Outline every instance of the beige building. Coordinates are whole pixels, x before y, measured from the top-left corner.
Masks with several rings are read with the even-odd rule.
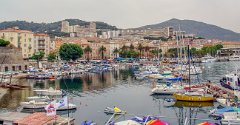
[[[1,38],[8,41],[13,45],[18,48],[21,48],[22,50],[22,52],[23,58],[27,58],[32,56],[33,52],[32,45],[33,47],[33,32],[25,30],[19,30],[16,26],[15,28],[11,28],[4,30],[0,30],[0,38]]]
[[[70,33],[70,36],[73,37],[97,37],[96,27],[96,23],[94,22],[90,22],[89,25],[85,26],[73,25],[71,27],[68,21],[62,21],[61,32]]]
[[[43,51],[45,53],[45,57],[47,57],[49,53],[55,49],[55,46],[54,41],[51,41],[49,35],[45,34],[34,34],[34,38],[33,49],[34,53],[41,51]]]
[[[24,59],[26,59],[32,56],[33,56],[34,53],[39,51],[43,51],[45,52],[45,56],[48,56],[49,52],[55,48],[55,45],[53,41],[50,41],[50,37],[46,34],[34,34],[33,32],[25,30],[21,30],[16,27],[12,28],[11,28],[4,30],[0,30],[0,38],[1,38],[8,41],[13,45],[18,48],[22,49],[22,55]]]

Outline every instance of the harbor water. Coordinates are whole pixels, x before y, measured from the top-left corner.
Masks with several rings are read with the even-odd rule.
[[[39,88],[44,89],[52,88],[63,89],[68,95],[70,103],[77,105],[77,110],[70,113],[70,117],[74,117],[77,125],[86,120],[92,120],[100,125],[104,125],[111,116],[104,113],[104,108],[116,106],[128,112],[126,115],[116,116],[111,120],[121,121],[122,120],[131,118],[135,116],[145,116],[149,115],[160,116],[162,120],[168,121],[171,125],[183,125],[186,117],[190,119],[190,125],[195,125],[208,119],[214,120],[208,117],[208,111],[219,105],[216,103],[202,103],[176,102],[171,99],[174,97],[161,95],[153,96],[151,94],[152,81],[147,79],[145,80],[136,80],[130,68],[115,70],[108,72],[98,74],[94,73],[88,73],[66,77],[65,78],[51,81],[49,80],[31,80],[23,79],[12,81],[25,85],[29,85],[30,88],[22,90],[9,90],[1,96],[0,106],[2,113],[6,110],[18,110],[19,102],[25,101],[26,97],[34,95],[33,89]],[[192,77],[194,83],[201,81],[205,81],[209,80],[214,83],[218,84],[220,79],[227,73],[237,70],[240,62],[216,62],[212,63],[196,64],[201,66],[203,70],[203,73],[197,77],[195,76]],[[63,115],[67,116],[67,112]]]

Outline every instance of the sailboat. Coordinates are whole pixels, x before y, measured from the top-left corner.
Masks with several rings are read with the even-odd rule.
[[[208,94],[203,91],[191,92],[189,91],[185,93],[174,93],[173,96],[174,96],[176,100],[180,101],[184,101],[199,102],[212,102],[214,101],[214,97],[213,96]],[[189,44],[188,47],[188,56],[189,72],[189,87],[190,85],[190,57]]]

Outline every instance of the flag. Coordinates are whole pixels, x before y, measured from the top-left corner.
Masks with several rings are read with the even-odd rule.
[[[68,99],[66,95],[65,97],[59,100],[56,104],[57,109],[62,108],[68,106]]]
[[[45,109],[47,113],[47,116],[51,116],[56,115],[56,100],[53,101],[46,106]]]

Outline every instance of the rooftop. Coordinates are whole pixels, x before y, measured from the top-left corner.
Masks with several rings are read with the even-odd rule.
[[[39,33],[35,33],[37,34],[34,34],[34,36],[46,36],[46,37],[50,35],[47,34]]]
[[[17,29],[13,28],[7,28],[9,29],[1,30],[0,31],[1,32],[12,32],[25,33],[34,33],[32,31],[24,30]]]
[[[13,122],[18,124],[25,125],[41,125],[46,124],[50,122],[54,122],[56,117],[54,116],[47,116],[46,113],[41,112],[37,112],[35,113],[34,113],[25,117],[21,119],[16,120]]]

